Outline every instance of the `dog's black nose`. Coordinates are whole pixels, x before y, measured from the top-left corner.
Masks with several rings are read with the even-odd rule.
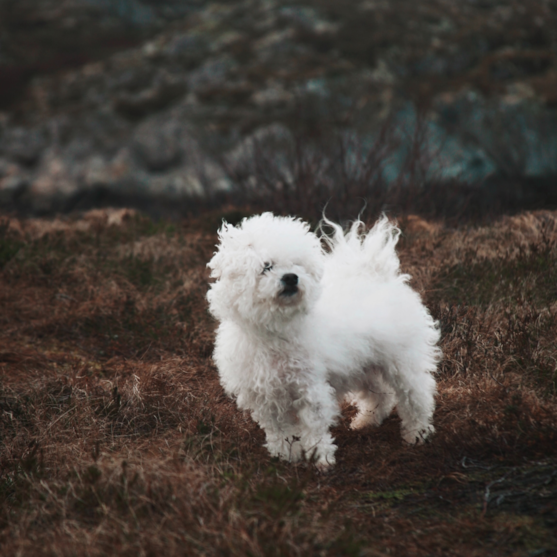
[[[287,273],[282,276],[281,281],[285,286],[290,287],[296,286],[298,283],[298,277],[296,274],[292,273]]]

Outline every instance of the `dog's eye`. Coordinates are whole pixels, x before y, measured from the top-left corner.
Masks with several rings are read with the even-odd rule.
[[[266,273],[268,271],[272,270],[273,266],[272,263],[268,262],[266,262],[264,263],[264,267],[262,273],[262,274]]]

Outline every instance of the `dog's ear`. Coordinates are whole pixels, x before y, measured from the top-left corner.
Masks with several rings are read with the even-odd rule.
[[[218,279],[221,277],[224,263],[225,256],[224,249],[231,235],[230,230],[235,228],[223,220],[222,226],[218,231],[219,244],[217,246],[217,250],[207,265],[211,270],[211,277]]]
[[[211,268],[211,272],[210,276],[213,278],[220,279],[222,272],[222,266],[221,268],[222,260],[222,253],[218,252],[215,252],[211,260],[207,263],[207,267]]]
[[[227,235],[228,229],[230,226],[224,219],[222,225],[218,231],[219,244],[217,246],[217,251],[213,255],[212,259],[206,264],[211,270],[211,277],[214,278],[219,279],[222,273],[223,257],[222,247],[224,242],[223,240]]]
[[[222,225],[218,232],[219,243],[217,246],[217,250],[207,265],[211,270],[211,278],[220,279],[225,272],[235,268],[238,264],[240,259],[245,259],[245,248],[239,240],[243,233],[240,228],[223,221]],[[243,248],[240,253],[240,248]]]

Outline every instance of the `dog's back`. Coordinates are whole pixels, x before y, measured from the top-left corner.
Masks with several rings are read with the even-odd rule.
[[[363,275],[374,281],[391,281],[399,279],[402,283],[409,279],[408,275],[400,275],[400,263],[395,249],[400,235],[400,230],[388,220],[384,215],[366,234],[364,230],[365,224],[358,220],[353,223],[349,230],[345,233],[340,226],[325,219],[324,223],[334,230],[331,235],[323,233],[322,237],[331,250],[327,255],[324,282],[337,281],[357,275]]]

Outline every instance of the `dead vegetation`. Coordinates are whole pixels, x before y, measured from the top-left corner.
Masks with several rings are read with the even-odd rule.
[[[483,227],[453,228],[413,216],[402,217],[401,260],[441,325],[444,357],[439,374],[435,437],[423,447],[402,446],[395,415],[379,428],[358,432],[348,430],[349,407],[334,432],[339,446],[337,467],[328,475],[319,475],[310,464],[295,466],[272,460],[263,447],[263,433],[223,395],[211,357],[214,324],[206,310],[207,262],[214,248],[216,212],[179,224],[152,221],[132,212],[99,211],[55,221],[3,219],[0,231],[0,544],[4,555],[396,555],[515,556],[552,555],[557,549],[557,381],[555,340],[557,329],[557,213],[539,212],[504,218]]]

